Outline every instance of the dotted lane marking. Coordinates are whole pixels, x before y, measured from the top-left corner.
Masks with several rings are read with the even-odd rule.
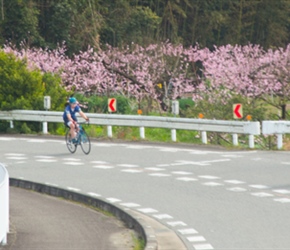
[[[115,168],[113,166],[103,165],[99,165],[97,166],[93,166],[93,168],[102,169],[110,169]]]
[[[152,216],[158,219],[172,219],[173,217],[167,214],[157,214]]]
[[[177,231],[183,235],[196,234],[198,233],[195,229],[191,228],[187,228],[185,229],[180,229]]]
[[[154,209],[150,208],[143,208],[139,209],[136,209],[139,211],[143,213],[149,214],[150,213],[157,213],[158,211]]]

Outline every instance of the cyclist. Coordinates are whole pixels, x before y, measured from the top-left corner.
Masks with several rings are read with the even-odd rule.
[[[63,114],[63,118],[65,125],[69,127],[70,129],[70,133],[72,140],[73,143],[76,143],[76,131],[78,128],[77,124],[77,120],[76,113],[79,113],[81,117],[82,117],[87,121],[89,121],[89,119],[82,111],[76,99],[77,98],[72,97],[70,98],[69,99],[69,105],[67,105]]]

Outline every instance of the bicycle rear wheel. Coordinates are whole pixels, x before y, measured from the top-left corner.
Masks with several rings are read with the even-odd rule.
[[[66,144],[68,149],[71,153],[75,153],[77,148],[77,145],[73,143],[71,137],[70,132],[68,129],[65,136]]]
[[[88,135],[85,131],[84,128],[83,130],[80,137],[80,143],[82,150],[85,154],[89,154],[91,149],[91,145],[89,136]]]

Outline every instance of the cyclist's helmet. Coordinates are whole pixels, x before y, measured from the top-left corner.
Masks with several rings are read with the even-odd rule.
[[[75,97],[71,97],[70,99],[69,97],[69,103],[72,104],[78,103],[77,102],[77,101]]]

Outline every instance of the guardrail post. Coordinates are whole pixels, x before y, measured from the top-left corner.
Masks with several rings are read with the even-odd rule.
[[[283,145],[283,134],[277,134],[277,147],[278,149],[282,149]]]
[[[254,135],[251,135],[250,133],[249,138],[249,148],[254,148]]]
[[[203,144],[207,144],[207,132],[205,131],[203,131],[201,132],[202,136],[202,142]]]
[[[145,139],[145,128],[144,127],[140,127],[140,137],[141,139]]]
[[[238,146],[238,135],[237,134],[233,134],[232,137],[233,141],[233,145],[236,146]]]
[[[48,134],[48,126],[47,122],[43,122],[43,134]]]
[[[14,127],[13,121],[11,119],[10,124],[10,128],[13,129]]]
[[[112,130],[112,126],[108,125],[110,126],[107,126],[107,135],[110,139],[111,138],[113,137]]]
[[[171,129],[171,140],[175,142],[176,142],[176,129]]]

